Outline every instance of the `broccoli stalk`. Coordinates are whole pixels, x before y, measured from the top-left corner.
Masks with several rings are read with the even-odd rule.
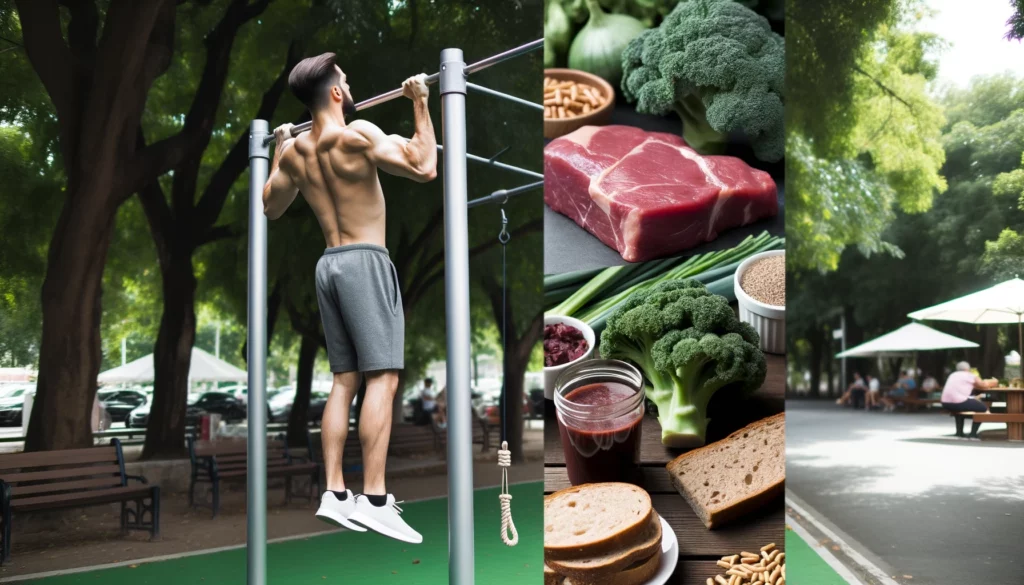
[[[673,103],[673,108],[680,117],[683,123],[682,137],[687,144],[702,154],[720,154],[724,152],[727,142],[727,134],[716,130],[712,127],[707,118],[706,108],[700,98],[695,93],[686,93]]]
[[[645,377],[647,397],[657,406],[662,432],[662,443],[672,448],[689,448],[704,444],[708,421],[707,408],[713,396],[725,388],[738,388],[742,394],[752,392],[762,385],[766,372],[766,362],[759,348],[759,336],[751,326],[738,320],[725,297],[710,294],[698,281],[671,281],[632,295],[610,318],[601,338],[602,357],[628,360],[639,367]]]
[[[746,135],[758,159],[773,162],[783,158],[785,146],[783,94],[785,67],[784,39],[773,31],[764,17],[733,0],[688,0],[679,3],[658,28],[645,31],[632,40],[623,51],[623,93],[628,101],[637,103],[637,112],[660,115],[676,111],[683,119],[683,138],[697,151],[707,154],[721,151],[729,134],[734,132]]]

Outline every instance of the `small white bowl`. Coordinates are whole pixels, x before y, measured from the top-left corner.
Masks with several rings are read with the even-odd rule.
[[[571,365],[583,360],[590,359],[593,354],[596,340],[594,330],[583,321],[570,317],[558,315],[545,315],[544,326],[561,323],[576,328],[582,333],[589,346],[586,352],[577,359],[562,365],[543,368],[545,398],[552,401],[556,381],[561,372]]]
[[[735,274],[734,285],[734,292],[738,302],[740,320],[750,324],[759,333],[762,351],[775,354],[785,354],[785,306],[776,306],[763,303],[754,299],[743,290],[741,284],[743,275],[748,267],[761,258],[786,254],[784,250],[775,250],[757,254],[748,258],[739,265]]]

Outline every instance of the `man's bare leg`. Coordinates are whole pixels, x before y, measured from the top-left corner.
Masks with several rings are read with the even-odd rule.
[[[321,426],[322,445],[328,490],[341,492],[346,489],[342,472],[342,457],[349,428],[350,406],[359,387],[361,375],[357,372],[347,372],[343,373],[335,373],[332,389],[324,410]]]
[[[366,373],[367,386],[362,406],[359,423],[359,434],[363,455],[364,477],[363,494],[383,496],[387,494],[385,483],[385,467],[392,423],[393,404],[398,384],[398,372],[393,370]]]

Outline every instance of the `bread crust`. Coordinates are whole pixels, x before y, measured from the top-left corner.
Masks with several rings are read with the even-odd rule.
[[[545,561],[556,560],[574,560],[606,554],[618,548],[626,548],[628,544],[638,541],[646,530],[651,517],[654,513],[649,494],[642,488],[633,484],[618,482],[609,482],[600,484],[584,484],[563,489],[545,496],[545,513],[547,513],[547,504],[555,500],[573,493],[579,494],[584,497],[583,493],[595,486],[611,486],[618,485],[633,491],[638,490],[646,499],[646,513],[634,523],[624,527],[619,531],[601,540],[580,545],[550,546],[545,537],[544,554]]]
[[[651,515],[649,528],[653,533],[649,535],[645,533],[641,535],[643,541],[638,540],[625,548],[619,555],[605,560],[602,564],[589,566],[581,563],[587,559],[573,560],[549,560],[548,563],[552,570],[581,582],[590,582],[622,571],[660,551],[663,537],[660,517],[656,512]]]
[[[720,441],[705,446],[680,455],[668,463],[666,467],[672,484],[708,529],[714,529],[729,523],[762,507],[766,504],[782,496],[784,492],[785,477],[767,486],[734,504],[711,513],[701,504],[695,501],[694,497],[681,482],[674,470],[687,458],[692,457],[706,449],[713,448],[717,443],[729,440],[745,432],[779,421],[784,425],[785,421],[785,413],[780,413],[752,423],[736,431]],[[785,452],[784,444],[779,447]]]
[[[561,585],[640,585],[650,580],[657,572],[660,565],[662,553],[660,547],[653,554],[646,559],[640,561],[620,572],[595,580],[581,580],[571,577],[566,577]]]

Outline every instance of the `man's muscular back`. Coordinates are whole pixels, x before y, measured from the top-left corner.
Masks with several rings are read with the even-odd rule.
[[[436,143],[427,105],[428,92],[422,75],[408,79],[403,85],[404,94],[413,101],[416,132],[411,140],[395,135],[386,135],[374,124],[359,119],[347,125],[339,108],[313,112],[314,121],[312,130],[292,139],[290,124],[275,129],[276,149],[270,176],[264,191],[265,214],[272,220],[280,217],[300,190],[315,213],[329,247],[358,243],[385,245],[385,203],[377,170],[419,182],[431,181],[436,175]],[[341,86],[335,87],[339,99],[348,92],[347,82],[341,73]]]
[[[357,121],[348,127],[330,126],[324,128],[318,136],[311,132],[301,134],[283,155],[279,167],[290,176],[312,209],[322,229],[328,247],[359,243],[369,243],[385,246],[385,203],[376,167],[369,159],[368,152],[372,145],[359,129],[369,123]]]

